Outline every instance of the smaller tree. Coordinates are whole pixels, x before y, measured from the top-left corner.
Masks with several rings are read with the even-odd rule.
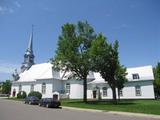
[[[126,71],[126,67],[125,67],[122,65],[118,65],[117,72],[116,70],[116,75],[115,75],[117,82],[116,80],[117,84],[118,94],[118,98],[120,101],[120,91],[124,86],[124,84],[128,81],[126,77],[126,73],[127,75]]]
[[[154,82],[155,96],[158,97],[160,96],[160,62],[158,62],[156,67],[153,69],[154,73],[154,78],[155,78]]]
[[[108,83],[112,90],[113,102],[116,103],[117,103],[116,90],[116,81],[117,81],[115,77],[119,62],[118,49],[119,46],[118,41],[114,41],[116,42],[113,44],[108,43],[107,39],[101,34],[99,34],[96,39],[92,42],[92,45],[90,49],[90,53],[92,65],[92,70],[100,73],[103,79],[108,82]]]
[[[2,88],[2,93],[5,94],[10,94],[11,88],[11,81],[9,80],[7,80],[3,83]]]

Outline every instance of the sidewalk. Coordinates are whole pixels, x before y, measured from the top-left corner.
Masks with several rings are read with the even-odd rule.
[[[141,113],[134,113],[126,112],[112,111],[105,111],[101,110],[87,109],[81,108],[69,107],[63,106],[61,107],[65,109],[78,110],[82,111],[95,112],[101,112],[109,114],[121,115],[130,116],[134,116],[132,117],[136,116],[141,117],[145,117],[153,119],[160,119],[160,115],[145,114]]]
[[[0,98],[4,98],[5,99],[9,97],[0,97]]]

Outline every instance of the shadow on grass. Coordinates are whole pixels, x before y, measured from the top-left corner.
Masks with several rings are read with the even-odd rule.
[[[95,100],[90,100],[86,102],[86,103],[82,101],[67,101],[68,104],[82,104],[95,105],[129,105],[138,104],[133,101],[135,100],[128,100],[130,101],[126,100],[118,101],[117,104],[113,103],[113,101],[109,100],[99,100],[101,101]]]

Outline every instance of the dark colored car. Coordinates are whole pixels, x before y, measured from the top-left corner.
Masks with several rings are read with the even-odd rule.
[[[60,101],[56,100],[55,100],[52,98],[42,98],[39,103],[39,106],[49,107],[47,108],[51,107],[55,107],[56,108],[60,106],[61,105]]]
[[[34,96],[28,96],[30,97],[26,97],[25,102],[25,104],[39,104],[39,100],[40,102],[39,98],[38,98]]]

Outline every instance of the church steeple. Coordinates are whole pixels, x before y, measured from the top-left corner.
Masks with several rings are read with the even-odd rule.
[[[32,30],[29,41],[28,47],[25,53],[24,58],[24,62],[22,64],[21,68],[21,72],[25,72],[24,71],[29,69],[34,63],[34,59],[33,48],[32,49],[33,45],[32,47],[33,43],[33,27],[32,25]]]
[[[29,42],[27,51],[32,52],[33,52],[32,47],[33,42],[32,44],[33,40],[33,24],[32,26],[32,32],[31,33]]]

